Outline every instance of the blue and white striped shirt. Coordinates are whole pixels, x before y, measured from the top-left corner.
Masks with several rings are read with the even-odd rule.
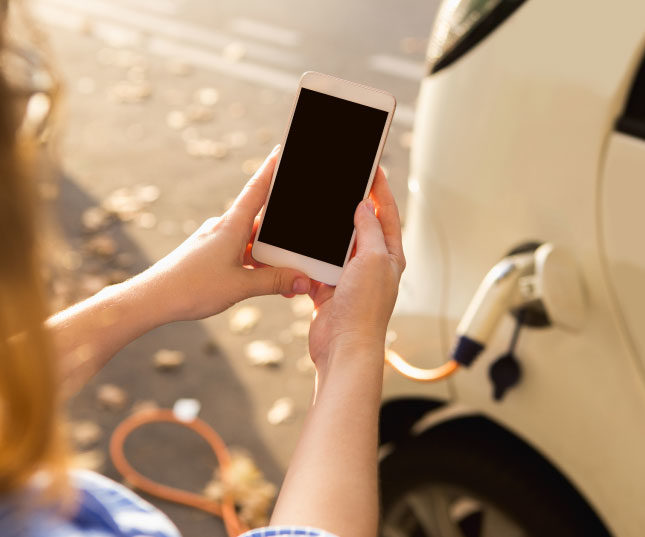
[[[78,494],[78,507],[73,518],[63,518],[55,511],[44,507],[25,510],[24,503],[34,491],[25,491],[25,497],[0,498],[0,536],[5,537],[181,537],[179,531],[167,516],[124,486],[94,472],[76,470],[71,473],[71,481]],[[249,531],[240,537],[299,536],[336,537],[324,531],[305,527],[269,527]]]

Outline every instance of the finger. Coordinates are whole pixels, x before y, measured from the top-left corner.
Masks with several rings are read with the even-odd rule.
[[[357,208],[354,219],[356,230],[356,256],[360,256],[369,253],[388,253],[380,221],[376,216],[374,204],[371,199],[366,199],[361,202]]]
[[[252,255],[252,243],[248,243],[246,247],[243,256],[242,261],[242,265],[247,267],[251,267],[258,268],[266,266],[266,265],[255,260]]]
[[[274,170],[280,146],[278,145],[272,151],[262,164],[237,197],[229,210],[231,220],[237,221],[240,225],[244,225],[246,229],[250,230],[253,221],[266,201]]]
[[[294,269],[266,266],[266,267],[251,269],[245,269],[245,277],[252,296],[279,294],[287,295],[306,294],[310,291],[311,282],[308,276],[301,272]]]
[[[311,285],[309,292],[309,297],[313,300],[315,309],[317,309],[325,302],[331,298],[334,294],[335,287],[330,286],[314,280],[312,280]]]
[[[398,208],[396,202],[387,182],[386,176],[379,165],[373,184],[370,197],[375,203],[377,216],[381,223],[382,230],[388,251],[401,260],[404,260],[402,241],[401,225]]]
[[[252,246],[259,226],[260,218],[258,215],[254,220],[250,237],[244,252],[242,263],[244,265],[258,267],[264,266],[264,264],[257,262],[252,256]]]

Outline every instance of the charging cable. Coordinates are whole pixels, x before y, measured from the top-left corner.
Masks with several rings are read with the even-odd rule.
[[[510,310],[537,299],[531,292],[533,287],[521,285],[522,279],[533,276],[535,263],[533,252],[506,256],[490,270],[483,280],[470,303],[457,328],[457,341],[452,353],[452,359],[435,368],[424,369],[413,366],[392,349],[387,349],[385,356],[386,362],[401,375],[412,380],[424,382],[432,382],[444,379],[452,375],[462,366],[469,367],[484,349],[503,315]]]
[[[209,499],[202,495],[158,483],[144,476],[134,469],[125,457],[124,450],[124,444],[128,436],[136,429],[146,424],[163,422],[176,424],[189,428],[203,438],[208,443],[216,457],[223,474],[231,467],[231,457],[229,451],[221,438],[213,428],[199,418],[181,419],[172,410],[164,409],[153,409],[139,412],[127,418],[118,425],[111,437],[109,449],[111,459],[116,469],[126,480],[129,484],[146,493],[165,500],[195,508],[222,518],[229,537],[235,537],[248,530],[244,523],[239,519],[233,499],[227,496],[220,502]]]

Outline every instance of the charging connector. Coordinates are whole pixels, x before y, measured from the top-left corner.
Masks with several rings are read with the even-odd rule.
[[[530,250],[513,253],[499,261],[485,276],[468,306],[457,328],[457,339],[450,362],[433,369],[420,369],[412,366],[397,354],[390,350],[386,351],[386,360],[396,371],[409,378],[421,381],[437,381],[452,374],[461,366],[470,366],[487,345],[504,314],[508,312],[517,312],[525,308],[538,305],[552,323],[569,330],[576,330],[582,325],[586,311],[586,302],[582,283],[574,261],[565,252],[549,243],[543,243]]]

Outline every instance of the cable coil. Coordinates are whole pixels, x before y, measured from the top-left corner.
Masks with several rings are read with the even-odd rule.
[[[230,497],[225,497],[221,503],[198,494],[158,483],[144,476],[134,469],[127,460],[124,453],[124,444],[128,436],[136,429],[146,424],[163,422],[177,424],[190,429],[195,432],[207,442],[213,451],[223,473],[230,467],[231,459],[228,449],[216,431],[205,422],[197,418],[190,421],[183,421],[177,418],[172,410],[162,409],[153,409],[140,412],[129,417],[119,424],[112,435],[109,448],[110,456],[116,469],[131,485],[144,492],[156,497],[176,503],[196,508],[222,518],[229,537],[235,537],[248,530],[237,514],[235,504]]]

